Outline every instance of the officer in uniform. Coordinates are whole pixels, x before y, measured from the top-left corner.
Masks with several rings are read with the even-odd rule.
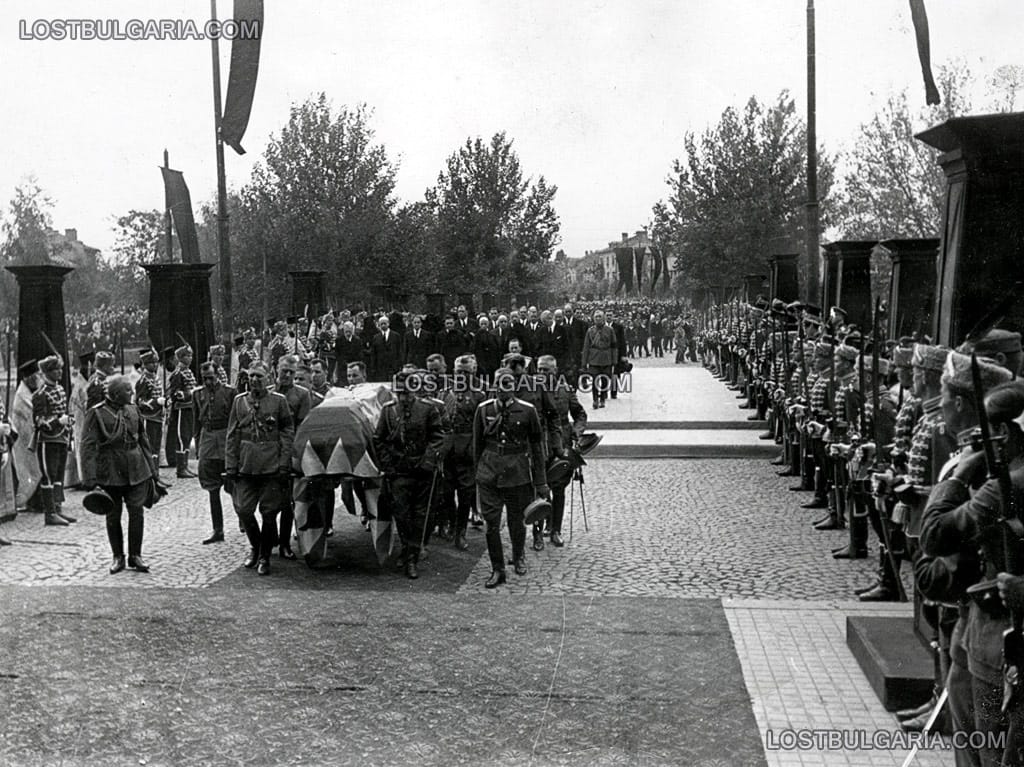
[[[295,355],[283,355],[278,361],[276,382],[270,390],[285,397],[291,411],[293,428],[297,429],[309,414],[313,404],[309,390],[294,383],[294,379],[299,360]],[[279,547],[279,554],[283,559],[295,560],[296,556],[290,546],[291,535],[294,523],[293,501],[290,492],[281,497],[281,513]]]
[[[384,404],[374,436],[374,444],[381,470],[386,479],[386,490],[392,503],[393,515],[403,543],[402,559],[405,563],[405,573],[409,579],[417,579],[421,544],[428,522],[431,483],[444,443],[441,414],[435,406],[417,398],[414,385],[409,384],[409,374],[399,373],[395,380],[397,399]]]
[[[94,370],[89,379],[87,386],[87,410],[104,401],[104,383],[107,377],[114,373],[114,356],[108,351],[97,351],[95,355]]]
[[[564,459],[568,457],[567,448],[585,432],[587,424],[587,414],[565,377],[560,374],[556,358],[552,355],[542,355],[537,362],[540,376],[545,379],[546,389],[553,401],[557,414],[560,437],[560,447],[553,452],[554,457]],[[565,498],[565,490],[572,475],[568,474],[568,481],[551,485],[552,501],[552,515],[549,524],[551,544],[557,547],[562,547],[561,528],[564,514]],[[543,546],[543,538],[541,534],[541,525],[537,523],[534,527],[534,548],[540,550]]]
[[[163,394],[162,382],[158,374],[159,358],[156,350],[148,350],[139,355],[143,373],[135,385],[135,402],[142,419],[147,436],[147,440],[154,452],[154,456],[159,459],[158,453],[161,440],[166,400]]]
[[[263,362],[254,362],[249,369],[250,391],[235,397],[229,414],[225,447],[225,489],[232,494],[235,509],[250,543],[251,552],[243,564],[247,569],[256,566],[258,575],[268,575],[270,570],[269,558],[277,542],[276,515],[282,504],[282,495],[290,496],[292,446],[294,435],[292,413],[284,396],[267,390],[268,368]],[[258,505],[262,519],[262,529],[254,517]]]
[[[197,476],[188,469],[188,452],[193,436],[192,392],[198,386],[190,366],[192,361],[192,349],[186,345],[175,350],[176,367],[169,377],[167,395],[171,403],[170,428],[175,447],[175,457],[176,477],[181,478],[193,478]]]
[[[131,404],[133,387],[125,376],[111,376],[107,381],[105,400],[88,411],[83,436],[83,458],[84,484],[89,487],[100,486],[113,499],[114,507],[106,516],[106,528],[113,558],[109,573],[115,574],[125,569],[124,540],[121,518],[123,506],[127,506],[129,520],[127,566],[146,574],[150,568],[141,558],[144,530],[144,505],[149,494],[151,480],[158,477],[158,464],[148,440],[142,419],[135,405]]]
[[[514,568],[517,575],[526,574],[524,510],[536,495],[548,496],[543,446],[543,431],[540,419],[533,405],[515,397],[517,383],[511,370],[503,368],[495,373],[496,396],[481,403],[474,416],[474,454],[476,465],[476,480],[481,513],[486,523],[486,539],[493,572],[485,584],[485,588],[495,588],[506,581],[505,563],[500,531],[502,510],[506,507],[509,532],[512,543]]]
[[[480,380],[473,375],[473,359],[468,355],[462,355],[455,360],[455,372],[452,386],[444,394],[444,407],[451,426],[450,444],[445,456],[444,471],[446,479],[455,489],[455,515],[451,522],[454,530],[454,546],[461,550],[468,550],[466,534],[472,509],[475,504],[475,464],[473,450],[473,427],[475,414],[478,407],[486,398]]]
[[[193,392],[193,410],[196,420],[196,430],[200,434],[198,448],[198,474],[200,485],[209,495],[212,526],[212,535],[202,541],[203,545],[223,541],[223,512],[220,494],[225,466],[226,434],[230,412],[236,395],[235,390],[223,384],[214,361],[203,363],[200,370],[203,386]]]
[[[35,436],[36,455],[41,475],[39,490],[45,515],[44,525],[66,526],[77,520],[62,511],[63,496],[63,483],[73,422],[67,407],[67,396],[61,385],[64,364],[60,357],[52,355],[39,361],[38,367],[42,375],[41,385],[32,395],[32,407]]]

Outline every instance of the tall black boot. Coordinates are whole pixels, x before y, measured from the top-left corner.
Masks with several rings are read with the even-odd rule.
[[[860,559],[867,558],[868,520],[867,515],[861,516],[856,514],[850,519],[849,530],[849,542],[847,546],[832,555],[834,559]]]
[[[883,566],[881,582],[873,589],[858,596],[860,601],[870,602],[893,601],[899,601],[899,589],[897,585],[898,569],[901,564],[901,560],[895,556],[890,557],[883,544],[879,544],[884,558],[882,562]],[[897,569],[893,568],[894,561]]]
[[[210,506],[212,526],[212,535],[208,538],[203,540],[203,544],[209,544],[224,541],[223,526],[223,512],[219,487],[209,491]]]
[[[176,459],[175,463],[176,469],[176,478],[195,478],[197,475],[190,470],[188,464],[188,452],[176,452]]]
[[[884,577],[886,553],[884,547],[880,547],[878,565],[875,581],[868,586],[859,588],[854,591],[855,595],[859,596],[876,588],[880,585]]]
[[[49,526],[69,526],[69,522],[58,514],[57,515],[54,499],[54,490],[52,486],[47,487],[40,485],[38,491],[43,508],[44,514],[44,525]]]

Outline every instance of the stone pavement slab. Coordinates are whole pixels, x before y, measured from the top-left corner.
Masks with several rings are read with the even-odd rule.
[[[779,455],[780,449],[772,440],[759,440],[758,432],[753,430],[727,429],[661,429],[610,430],[603,432],[602,442],[587,456],[595,458],[755,458],[771,459]]]
[[[9,649],[0,660],[0,763],[21,765],[70,764],[206,765],[210,764],[511,765],[763,765],[764,757],[724,613],[717,600],[568,599],[557,596],[524,600],[505,594],[471,595],[346,593],[342,598],[315,592],[150,590],[142,602],[126,589],[1,587],[0,592],[0,645]],[[47,637],[42,663],[38,637]]]

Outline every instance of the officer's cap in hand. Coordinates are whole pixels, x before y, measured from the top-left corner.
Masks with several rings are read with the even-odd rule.
[[[588,455],[602,440],[604,436],[593,433],[585,433],[578,438],[577,447],[581,455]]]
[[[109,494],[101,488],[96,488],[85,495],[83,499],[83,507],[91,513],[104,516],[114,509],[114,504],[113,500]]]

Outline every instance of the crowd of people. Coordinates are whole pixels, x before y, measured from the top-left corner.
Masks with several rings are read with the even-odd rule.
[[[533,548],[561,547],[566,488],[583,465],[587,412],[578,395],[589,394],[593,411],[617,397],[617,382],[646,344],[627,340],[631,324],[657,330],[658,341],[647,353],[664,353],[666,337],[684,353],[692,344],[692,325],[679,307],[594,303],[583,318],[572,304],[541,310],[534,306],[472,315],[461,305],[442,318],[405,312],[331,313],[312,321],[297,317],[276,321],[262,338],[252,327],[235,337],[231,350],[215,344],[197,367],[191,347],[144,351],[128,374],[116,375],[113,339],[98,334],[78,357],[69,394],[61,386],[65,361],[56,356],[21,363],[11,419],[4,417],[4,457],[13,457],[17,510],[41,511],[44,525],[65,526],[75,523],[64,501],[65,487],[91,488],[87,502],[107,516],[112,575],[128,567],[144,572],[150,568],[142,555],[144,509],[162,496],[161,463],[174,468],[177,480],[197,480],[209,499],[212,534],[202,544],[224,541],[223,489],[230,495],[242,531],[252,546],[244,565],[267,575],[272,553],[293,560],[292,440],[309,413],[341,387],[377,386],[388,393],[371,445],[382,477],[374,486],[401,539],[400,566],[409,578],[417,578],[420,552],[434,535],[465,550],[468,525],[484,526],[493,572],[486,585],[495,588],[507,579],[500,533],[503,512],[508,519],[515,573],[525,574],[525,532],[532,527]],[[336,490],[352,514],[359,500],[364,524],[369,523],[368,480],[339,477],[317,483],[316,498],[329,534],[332,530]],[[124,546],[120,517],[128,510],[128,547]]]
[[[924,337],[887,339],[879,328],[858,328],[838,306],[823,318],[818,306],[761,301],[751,305],[737,303],[709,308],[698,320],[697,344],[704,365],[737,391],[750,419],[767,419],[768,431],[760,436],[779,443],[781,475],[799,480],[791,490],[811,494],[803,508],[821,510],[816,530],[848,530],[848,543],[830,552],[837,561],[877,556],[877,577],[855,592],[862,602],[913,600],[919,624],[928,635],[934,652],[935,693],[925,705],[898,713],[905,730],[920,731],[935,718],[935,730],[984,733],[987,739],[955,742],[958,764],[1022,764],[1024,745],[1018,690],[1024,644],[1015,616],[1024,608],[1024,565],[1019,511],[1024,494],[1024,385],[1019,378],[1024,357],[1019,333],[993,327],[977,329],[956,350],[939,346]],[[907,595],[900,574],[906,562],[912,567],[914,589]]]

